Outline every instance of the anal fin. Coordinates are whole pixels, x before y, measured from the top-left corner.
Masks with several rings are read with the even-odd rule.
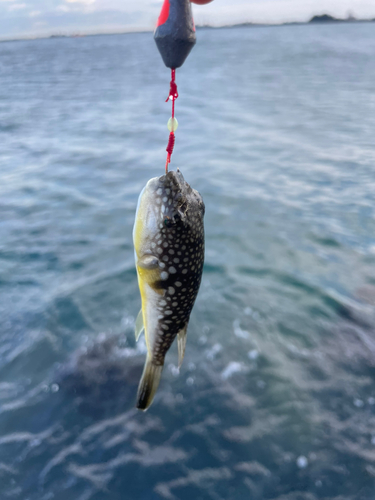
[[[140,336],[144,330],[143,316],[142,309],[141,309],[138,314],[135,324],[135,336],[136,342],[138,341]]]
[[[179,331],[177,335],[178,351],[178,358],[179,368],[181,367],[184,357],[186,344],[187,328],[187,323],[184,328]]]

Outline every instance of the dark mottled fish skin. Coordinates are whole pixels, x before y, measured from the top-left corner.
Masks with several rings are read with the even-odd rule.
[[[204,225],[203,220],[205,209],[203,201],[199,193],[191,188],[182,175],[178,169],[176,173],[171,171],[157,179],[152,179],[144,189],[148,189],[148,210],[152,210],[153,222],[150,232],[143,230],[142,251],[138,251],[141,262],[150,263],[151,270],[144,270],[138,262],[137,267],[140,284],[144,317],[147,311],[149,299],[145,299],[146,292],[142,293],[143,280],[147,281],[147,286],[153,290],[152,307],[156,309],[153,324],[145,324],[146,341],[148,339],[148,354],[149,370],[156,372],[158,367],[162,368],[165,356],[177,334],[183,332],[184,338],[192,309],[197,296],[201,281],[204,259]],[[138,396],[137,408],[146,409],[152,401],[154,390],[150,400],[150,381],[146,384],[141,381]],[[154,379],[155,373],[147,374],[146,365],[143,379]],[[139,216],[144,218],[145,207]],[[181,348],[183,354],[185,343]]]
[[[160,302],[159,311],[161,316],[159,320],[160,338],[156,345],[153,353],[156,364],[163,364],[165,355],[178,332],[187,325],[200,286],[204,260],[204,229],[203,222],[204,206],[202,198],[184,181],[181,173],[169,172],[166,176],[162,176],[159,181],[161,195],[155,200],[161,207],[165,206],[164,219],[160,224],[159,230],[151,242],[151,246],[160,259],[161,279],[154,282],[154,288],[164,292],[164,300]],[[167,194],[169,189],[171,193]]]

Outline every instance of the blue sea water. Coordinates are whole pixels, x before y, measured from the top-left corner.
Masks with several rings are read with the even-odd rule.
[[[0,43],[0,498],[23,500],[319,500],[373,500],[375,496],[375,85],[375,24],[353,24],[198,30],[198,44],[177,76],[180,96],[175,105],[179,125],[171,168],[180,168],[188,182],[203,195],[206,205],[206,260],[201,290],[191,318],[185,361],[178,375],[176,348],[168,354],[161,384],[152,408],[144,414],[134,408],[136,391],[145,356],[145,341],[135,344],[133,328],[140,302],[133,259],[132,228],[138,195],[149,178],[163,174],[170,104],[166,104],[170,79],[149,33]]]

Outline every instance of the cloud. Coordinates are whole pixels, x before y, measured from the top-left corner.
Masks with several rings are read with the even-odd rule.
[[[217,0],[203,7],[193,5],[194,18],[197,24],[209,24],[220,25],[245,22],[270,23],[276,23],[292,21],[305,21],[317,14],[328,13],[342,18],[346,17],[349,11],[353,12],[357,17],[362,17],[366,18],[375,17],[375,4],[374,0],[305,0],[301,2],[300,0],[232,0],[230,3],[226,0]]]
[[[87,5],[91,5],[91,4],[95,3],[96,0],[64,0],[68,3],[75,3]]]
[[[18,4],[17,3],[9,6],[8,10],[11,11],[24,9],[28,6],[24,3]]]
[[[8,13],[4,16],[0,16],[0,31],[2,39],[9,38],[16,38],[26,36],[49,36],[53,34],[102,33],[121,32],[148,29],[144,24],[144,17],[142,11],[136,11],[132,13],[125,12],[111,11],[90,12],[84,11],[70,11],[68,12],[56,11],[56,5],[54,9],[47,12],[29,11],[26,10]]]

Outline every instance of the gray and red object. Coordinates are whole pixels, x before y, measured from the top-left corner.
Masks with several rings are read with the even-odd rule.
[[[195,28],[191,8],[190,0],[165,0],[162,8],[154,35],[155,41],[164,62],[167,67],[171,69],[171,78],[169,95],[166,101],[172,100],[172,121],[167,149],[167,158],[165,168],[167,174],[175,143],[174,125],[175,117],[175,101],[178,97],[177,85],[175,79],[176,69],[182,66],[196,42]],[[205,4],[213,0],[191,0],[195,3],[200,4]]]
[[[196,42],[195,28],[191,8],[190,0],[165,0],[159,17],[154,35],[155,42],[166,66],[171,69],[175,69],[182,66]]]

